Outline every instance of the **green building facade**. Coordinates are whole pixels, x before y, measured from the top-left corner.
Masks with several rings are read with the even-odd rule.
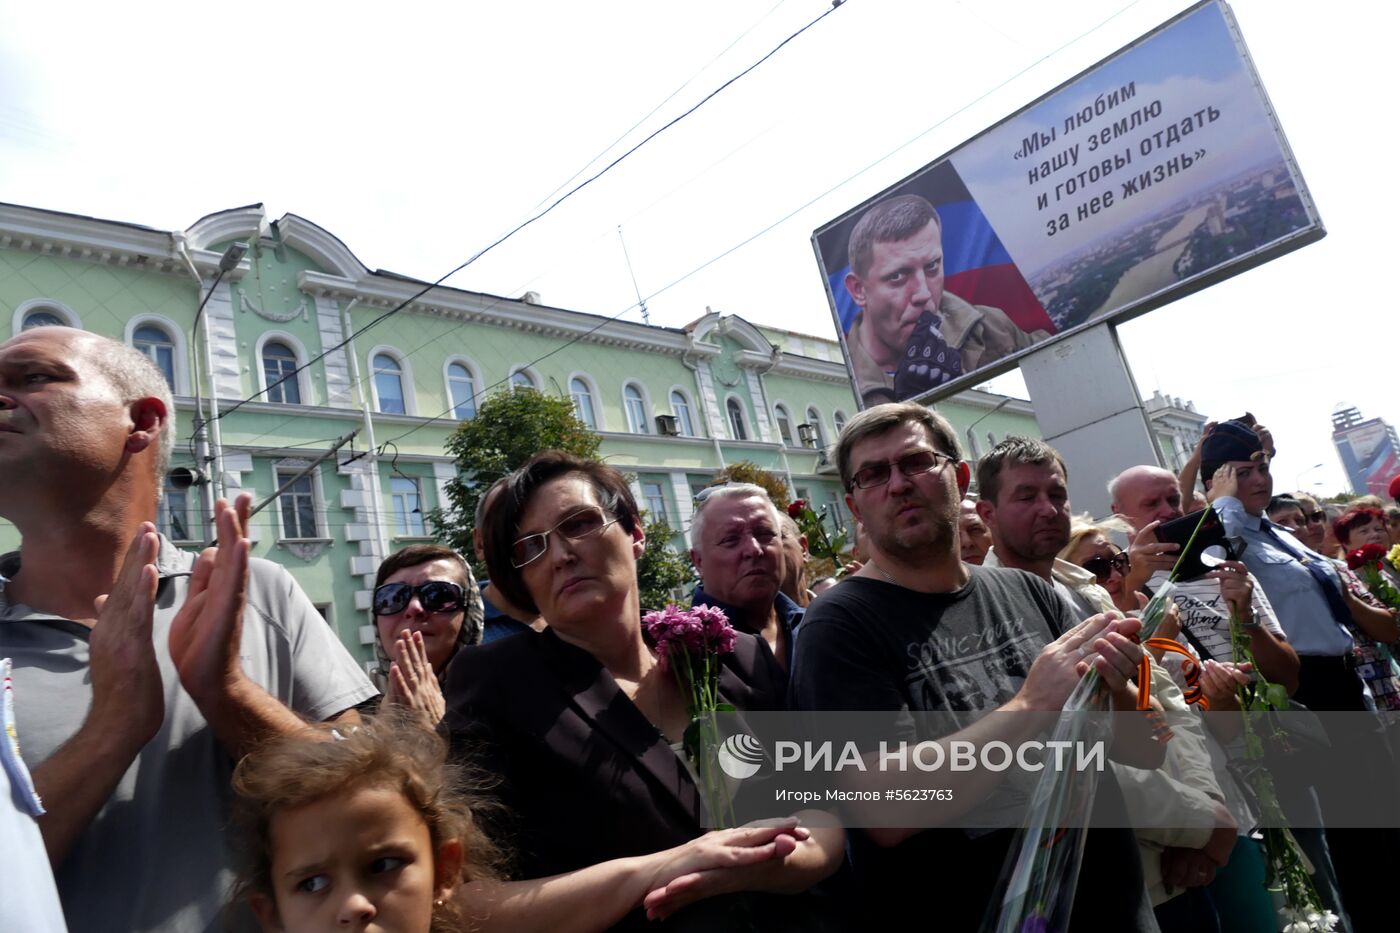
[[[9,337],[28,326],[63,323],[124,341],[149,354],[166,373],[176,394],[178,439],[173,467],[198,470],[210,483],[182,488],[168,481],[160,528],[181,546],[198,547],[206,535],[204,501],[248,490],[258,503],[292,483],[253,520],[254,554],[286,566],[351,650],[365,662],[373,657],[369,598],[375,570],[385,554],[429,537],[423,515],[442,504],[454,464],[443,453],[446,436],[493,389],[519,383],[573,398],[576,411],[602,435],[602,456],[632,475],[640,504],[686,534],[694,492],[726,464],[747,459],[786,478],[796,494],[827,508],[836,524],[849,521],[830,451],[841,426],[858,409],[836,341],[767,327],[710,310],[683,328],[651,326],[546,306],[533,293],[514,299],[442,287],[367,267],[333,234],[294,214],[271,221],[259,204],[211,214],[184,230],[169,231],[12,205],[0,205],[0,307],[9,312]],[[957,429],[970,456],[1009,433],[1038,434],[1031,403],[973,390],[937,406]],[[210,420],[207,453],[195,447],[192,428],[197,405]],[[300,480],[291,481],[350,431],[356,436]],[[218,266],[234,242],[250,247],[223,275]],[[18,544],[14,527],[0,521],[0,552]],[[829,326],[826,308],[813,308],[813,328]]]

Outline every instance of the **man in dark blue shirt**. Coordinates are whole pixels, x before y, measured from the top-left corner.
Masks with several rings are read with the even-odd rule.
[[[753,484],[727,484],[704,491],[698,499],[692,525],[692,560],[702,580],[693,593],[692,605],[707,604],[724,610],[737,629],[756,635],[766,642],[784,670],[790,666],[795,632],[804,610],[780,591],[782,575],[781,525],[778,511],[763,488]]]

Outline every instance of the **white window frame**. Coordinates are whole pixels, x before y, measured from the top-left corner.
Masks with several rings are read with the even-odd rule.
[[[677,420],[677,427],[682,437],[704,437],[702,421],[699,411],[690,393],[680,386],[676,385],[671,387],[667,394],[667,400],[670,412]],[[678,414],[677,414],[673,397],[676,393],[680,395],[689,413],[690,425],[690,431],[686,432]]]
[[[458,418],[456,410],[458,406],[452,391],[452,384],[450,370],[452,366],[459,365],[466,370],[473,383],[473,398],[471,402],[473,413],[470,417],[474,417],[480,406],[484,391],[484,383],[481,377],[480,370],[472,361],[462,355],[454,355],[447,358],[444,362],[442,371],[444,388],[446,392],[446,400],[451,407],[450,411],[451,417],[455,420],[466,420]]]
[[[80,319],[74,311],[65,304],[56,300],[47,298],[35,298],[23,302],[16,308],[12,317],[12,336],[21,333],[25,317],[33,312],[42,311],[51,313],[65,321],[68,326],[80,329],[84,328]]]
[[[286,493],[278,497],[273,506],[276,510],[276,529],[278,542],[326,542],[332,540],[329,534],[329,525],[321,479],[321,472],[319,467],[303,478],[310,479],[313,511],[317,525],[317,536],[308,538],[291,537],[286,534],[282,509],[282,501]],[[274,489],[280,489],[291,476],[304,470],[312,464],[309,460],[292,458],[273,461],[273,471]]]
[[[427,531],[426,516],[428,510],[424,493],[424,484],[422,478],[393,473],[388,479],[389,505],[387,516],[393,523],[391,531],[394,538],[420,538],[431,537]],[[411,482],[415,487],[414,495],[417,499],[419,513],[417,521],[421,527],[416,531],[403,527],[411,524],[411,510],[405,510],[403,516],[405,520],[401,524],[398,506],[398,497],[403,494],[394,490],[395,482]]]
[[[732,441],[745,442],[749,440],[748,435],[752,433],[743,400],[736,395],[732,394],[726,396],[724,404],[725,422]],[[730,409],[731,402],[737,405],[741,423],[743,427],[744,438],[737,437]]]
[[[671,520],[665,494],[666,483],[660,480],[640,479],[639,484],[645,509],[648,513],[648,517],[651,522],[662,521],[674,528],[674,524]],[[651,506],[651,497],[647,495],[647,485],[654,485],[657,489],[661,505],[659,515]]]
[[[136,332],[144,327],[152,327],[162,332],[171,352],[171,393],[177,395],[189,395],[186,387],[187,379],[182,377],[182,370],[186,355],[184,336],[180,329],[167,319],[156,315],[146,314],[128,321],[126,327],[126,344],[151,359],[157,369],[161,369],[159,362],[139,348],[135,347]]]
[[[604,431],[605,427],[603,408],[601,404],[601,396],[596,382],[587,372],[577,371],[569,375],[566,385],[571,402],[573,402],[573,383],[576,379],[582,382],[589,395],[594,421],[590,428],[595,431]],[[575,402],[575,414],[578,414]]]
[[[839,437],[849,419],[845,412],[840,409],[833,409],[833,426],[837,439]]]
[[[199,512],[197,499],[192,501],[190,494],[194,487],[177,490],[172,487],[167,476],[158,508],[158,530],[173,542],[178,543],[202,540],[202,519]],[[173,524],[166,520],[169,510],[169,504],[174,493],[184,496],[184,520],[186,537],[181,538],[174,535]]]
[[[508,371],[507,382],[508,386],[513,390],[519,387],[514,383],[514,378],[517,373],[522,373],[528,378],[531,383],[531,387],[538,391],[542,391],[543,382],[539,373],[527,364],[518,364],[510,367]]]
[[[790,447],[800,446],[796,434],[796,423],[792,417],[791,408],[784,402],[780,400],[773,404],[773,427],[777,440],[785,446]],[[789,437],[784,438],[781,429],[781,420],[786,420],[789,430]]]
[[[256,383],[259,391],[265,393],[258,398],[270,404],[289,405],[294,403],[271,402],[266,395],[267,383],[263,357],[266,344],[275,341],[287,346],[293,353],[297,370],[295,377],[301,402],[297,403],[301,406],[314,406],[315,402],[310,391],[309,367],[305,369],[308,356],[304,346],[299,339],[287,332],[278,330],[269,330],[260,335],[255,345],[255,359]]]
[[[416,416],[417,410],[411,366],[405,354],[396,348],[388,345],[379,345],[370,351],[367,358],[371,396],[375,413],[394,415],[398,413],[384,412],[380,403],[374,362],[377,356],[384,354],[394,359],[400,367],[401,390],[404,398],[405,415]]]
[[[816,435],[815,439],[816,443],[815,449],[820,450],[824,450],[827,446],[827,433],[821,419],[820,411],[813,405],[809,405],[806,410],[806,423],[812,424],[816,431]]]
[[[628,380],[622,386],[622,398],[624,415],[629,432],[635,434],[656,434],[655,426],[651,422],[653,409],[647,390],[641,383],[634,380]],[[627,394],[629,388],[637,390],[643,410],[640,425],[635,423],[636,419],[630,406]]]

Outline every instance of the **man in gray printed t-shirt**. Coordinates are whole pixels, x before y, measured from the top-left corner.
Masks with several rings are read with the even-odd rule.
[[[153,522],[174,436],[173,400],[161,374],[144,355],[106,338],[63,327],[41,327],[0,344],[0,513],[21,531],[20,551],[0,557],[0,655],[14,658],[18,727],[46,813],[39,820],[71,931],[214,931],[226,928],[220,914],[231,878],[224,839],[233,762],[263,738],[301,728],[306,720],[358,720],[353,707],[375,694],[368,680],[286,571],[267,561],[251,560],[245,532],[250,498],[217,508],[217,546],[195,560],[155,533]]]

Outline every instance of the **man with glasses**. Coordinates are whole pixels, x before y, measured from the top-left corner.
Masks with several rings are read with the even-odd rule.
[[[762,638],[784,669],[790,669],[795,632],[803,617],[803,608],[781,591],[784,568],[781,516],[765,490],[756,484],[729,483],[707,489],[698,496],[691,526],[691,559],[701,578],[692,595],[692,605],[710,605],[724,610],[736,628]]]
[[[39,794],[50,810],[40,821],[71,931],[210,931],[225,927],[224,902],[234,877],[224,839],[233,763],[260,740],[303,728],[305,720],[359,719],[353,708],[376,693],[368,679],[287,571],[269,561],[250,559],[246,530],[249,496],[216,512],[218,548],[196,557],[176,549],[154,529],[160,494],[175,436],[174,403],[164,378],[145,355],[107,338],[62,326],[32,329],[0,345],[0,513],[21,531],[20,551],[0,557],[0,656],[14,658],[13,679],[24,702],[15,712]]]
[[[1250,647],[1260,671],[1269,681],[1283,685],[1291,694],[1298,684],[1299,661],[1276,617],[1267,595],[1243,562],[1229,560],[1205,576],[1175,583],[1174,600],[1181,615],[1182,633],[1179,640],[1191,646],[1202,660],[1230,661],[1233,656],[1230,635],[1230,615],[1232,610],[1250,636]],[[1176,561],[1177,544],[1157,542],[1154,531],[1161,523],[1183,517],[1178,478],[1165,469],[1150,465],[1133,466],[1114,477],[1108,484],[1112,511],[1131,525],[1133,542],[1129,552],[1130,569],[1124,587],[1149,595],[1165,583]]]
[[[850,419],[837,444],[837,461],[849,508],[864,526],[869,562],[810,606],[796,647],[790,692],[794,708],[804,710],[946,712],[968,727],[985,711],[1058,711],[1089,667],[1098,670],[1119,708],[1136,708],[1132,679],[1143,653],[1131,640],[1140,623],[1103,614],[1078,625],[1050,585],[1024,574],[967,565],[960,558],[957,518],[970,477],[951,427],[942,417],[917,404],[880,404]],[[906,924],[912,901],[935,905],[941,927],[976,930],[1002,871],[1013,831],[912,828],[854,830],[850,843],[861,914],[872,928]],[[1155,930],[1133,838],[1126,829],[1089,830],[1071,930]],[[939,774],[940,785],[969,806],[993,808],[1021,798],[1014,781],[980,782],[963,775]],[[1114,751],[1150,768],[1160,765],[1165,750],[1150,737],[1145,720],[1120,734]],[[1110,776],[1101,783],[1096,808],[1111,808],[1121,821],[1122,797]],[[1027,720],[1010,715],[988,720],[989,732],[1015,728]],[[908,739],[926,739],[910,723]]]

